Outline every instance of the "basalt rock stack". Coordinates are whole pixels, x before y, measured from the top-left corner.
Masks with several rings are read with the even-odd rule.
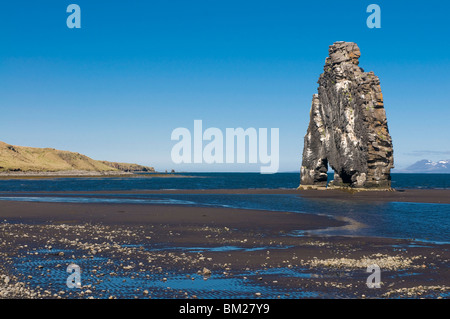
[[[329,47],[329,55],[326,59],[324,69],[318,80],[318,94],[313,95],[309,126],[305,137],[301,173],[301,181],[300,186],[317,188],[327,186],[327,176],[328,164],[334,171],[334,181],[330,184],[334,186],[362,188],[384,188],[389,189],[391,184],[390,171],[393,166],[393,149],[391,137],[389,133],[379,78],[372,72],[365,72],[359,65],[360,50],[355,43],[347,42],[337,42]]]

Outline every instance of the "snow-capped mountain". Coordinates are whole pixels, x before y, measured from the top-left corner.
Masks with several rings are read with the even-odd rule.
[[[450,160],[441,160],[436,162],[429,160],[424,159],[415,163],[404,170],[405,172],[416,173],[450,173]]]

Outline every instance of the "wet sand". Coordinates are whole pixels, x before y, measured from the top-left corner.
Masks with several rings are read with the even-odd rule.
[[[0,203],[0,219],[29,223],[98,223],[114,225],[133,224],[137,225],[156,224],[163,224],[181,228],[193,226],[198,226],[251,228],[260,229],[264,232],[288,232],[297,229],[303,230],[342,226],[344,222],[333,219],[329,217],[310,214],[299,214],[287,212],[278,212],[255,210],[223,208],[217,208],[171,205],[107,204],[42,203],[5,201]]]
[[[346,222],[323,216],[283,212],[163,205],[84,204],[13,202],[5,201],[0,203],[0,298],[398,298],[450,298],[449,246],[395,239],[364,237],[293,236],[294,231],[346,226]],[[79,264],[82,270],[82,288],[69,289],[65,284],[68,274],[65,268],[71,263]],[[375,263],[381,267],[381,289],[367,288],[367,266]],[[314,191],[302,191],[301,196],[322,196]]]

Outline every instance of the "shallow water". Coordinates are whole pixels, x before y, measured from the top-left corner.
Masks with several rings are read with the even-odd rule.
[[[161,205],[165,204],[176,205],[193,205],[196,203],[194,202],[172,199],[154,199],[156,198],[140,199],[116,198],[100,198],[89,196],[91,197],[76,197],[68,196],[64,197],[52,196],[0,196],[0,200],[9,201],[34,202],[61,203],[94,203],[117,204],[152,204]]]
[[[292,284],[291,280],[295,279],[328,282],[340,282],[346,285],[358,282],[364,283],[367,275],[364,269],[360,270],[352,270],[311,268],[305,268],[298,266],[285,267],[263,268],[256,270],[236,270],[231,274],[213,268],[211,275],[205,276],[193,271],[188,271],[178,268],[167,268],[163,271],[144,271],[138,267],[130,270],[114,265],[121,260],[110,261],[108,258],[95,256],[88,258],[82,258],[79,251],[55,247],[51,249],[40,249],[14,258],[14,275],[26,274],[26,280],[31,287],[40,287],[64,298],[79,297],[77,293],[81,291],[86,292],[89,288],[90,292],[85,294],[80,297],[109,298],[111,296],[118,298],[148,298],[157,299],[178,298],[225,299],[256,298],[256,293],[260,293],[262,298],[355,298],[355,292],[351,289],[342,289],[327,285],[325,289],[313,288],[300,284]],[[383,272],[383,281],[390,282],[409,280],[424,275],[418,270],[400,270],[390,272]],[[68,275],[67,266],[74,263],[81,267],[81,281],[82,289],[71,289],[66,286]],[[236,251],[236,246],[199,247],[177,247],[165,246],[164,250],[179,250],[193,253],[206,250],[215,252]],[[440,296],[446,298],[450,296],[448,292],[430,291],[429,297]],[[62,252],[66,255],[63,259],[57,254]],[[153,249],[156,247],[145,247],[145,249]],[[274,249],[268,246],[263,249]],[[361,295],[356,291],[356,297]],[[420,297],[427,297],[425,293]]]
[[[265,246],[248,248],[248,247],[229,246],[229,245],[225,246],[209,247],[192,247],[188,246],[184,247],[178,246],[154,245],[150,247],[143,245],[138,245],[132,244],[130,245],[124,245],[124,247],[142,247],[146,250],[153,251],[169,251],[173,250],[182,251],[193,253],[212,252],[218,252],[239,251],[243,251],[247,252],[263,250],[282,249],[288,249],[294,246]]]
[[[235,273],[231,276],[215,272],[211,276],[205,277],[196,273],[179,271],[163,272],[159,273],[149,272],[130,273],[126,271],[118,271],[114,268],[114,275],[108,275],[113,269],[108,268],[106,259],[95,257],[91,259],[53,259],[47,255],[53,251],[40,250],[37,255],[16,258],[16,273],[26,273],[32,286],[46,287],[55,293],[65,291],[67,295],[72,290],[67,288],[66,281],[69,275],[66,271],[66,266],[74,262],[82,269],[81,278],[81,286],[90,286],[92,293],[88,295],[97,298],[107,298],[111,296],[123,298],[145,297],[143,290],[149,290],[151,298],[183,298],[195,296],[199,298],[254,298],[256,292],[261,293],[263,298],[312,298],[326,295],[323,293],[305,290],[300,287],[289,288],[260,282],[254,277],[264,276],[309,278],[316,275],[303,268],[290,269],[286,268],[274,268],[257,272],[249,271]],[[99,265],[103,267],[94,275],[92,270]],[[65,250],[68,255],[73,252]]]

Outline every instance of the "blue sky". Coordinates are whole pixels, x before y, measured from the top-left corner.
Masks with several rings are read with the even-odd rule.
[[[322,70],[329,45],[339,40],[356,42],[361,50],[360,66],[367,71],[374,71],[381,81],[389,127],[393,139],[396,167],[401,168],[423,158],[435,160],[450,158],[450,106],[450,28],[448,20],[450,5],[447,1],[380,1],[376,0],[326,1],[212,1],[99,1],[93,0],[17,1],[2,3],[0,14],[0,140],[15,145],[55,148],[79,152],[96,159],[137,163],[154,166],[160,170],[169,169],[197,171],[227,171],[246,170],[259,171],[260,165],[210,165],[206,164],[176,165],[171,162],[170,152],[175,142],[170,139],[172,130],[178,127],[193,129],[194,119],[202,119],[204,127],[280,128],[280,171],[299,170],[312,96],[317,90],[317,80]],[[66,8],[73,2],[81,7],[81,29],[69,29],[66,25]],[[374,2],[381,7],[381,29],[368,29],[366,7]]]

